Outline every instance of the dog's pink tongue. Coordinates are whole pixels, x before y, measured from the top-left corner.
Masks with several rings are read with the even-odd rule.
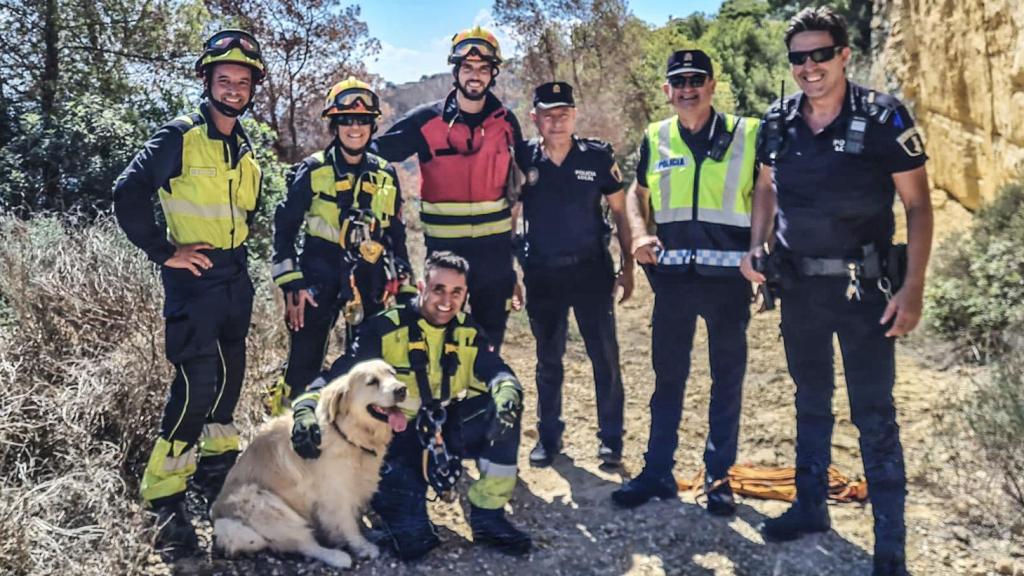
[[[388,422],[394,432],[399,433],[403,432],[407,426],[407,419],[404,413],[399,409],[394,409],[388,412]]]

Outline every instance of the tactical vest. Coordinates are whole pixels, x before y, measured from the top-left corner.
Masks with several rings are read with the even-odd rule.
[[[232,249],[242,245],[249,234],[247,214],[255,210],[261,182],[261,170],[255,159],[247,137],[242,131],[237,164],[232,166],[227,142],[208,137],[207,119],[198,112],[174,119],[189,126],[183,137],[180,175],[170,179],[166,188],[160,188],[158,192],[171,242],[177,245],[207,243],[218,249]]]
[[[352,206],[364,210],[371,210],[379,221],[382,229],[388,228],[395,215],[397,189],[392,176],[385,169],[388,163],[378,156],[367,153],[363,163],[364,169],[357,175],[352,172],[337,180],[334,167],[336,150],[332,147],[328,152],[320,151],[311,156],[318,165],[310,171],[310,181],[313,197],[305,217],[307,234],[339,245],[341,238],[341,206],[338,199],[341,194],[353,193]]]
[[[659,236],[666,248],[659,257],[659,265],[685,265],[691,262],[704,266],[736,267],[749,246],[744,242],[722,240],[723,234],[711,245],[688,245],[681,235],[662,233],[679,223],[749,229],[752,208],[758,123],[756,119],[721,114],[712,117],[714,122],[724,119],[724,129],[733,136],[720,160],[705,156],[699,164],[681,135],[678,121],[676,117],[650,124],[646,132],[649,154],[646,176],[654,222],[659,225]]]
[[[381,337],[381,355],[383,360],[396,369],[398,379],[407,385],[407,392],[414,408],[405,412],[412,417],[419,405],[420,394],[409,356],[410,346],[426,346],[429,360],[427,372],[432,396],[446,402],[450,399],[466,396],[475,396],[488,391],[487,385],[476,379],[473,371],[478,351],[475,344],[478,334],[477,328],[467,324],[465,313],[460,313],[451,321],[455,324],[449,342],[445,342],[444,331],[432,327],[411,307],[397,306],[381,314],[394,324],[394,328]],[[450,379],[449,398],[442,398],[442,372],[441,359],[453,345],[459,364]],[[418,322],[423,340],[411,342],[409,324]]]
[[[469,130],[465,124],[455,126],[454,121],[446,123],[440,114],[422,125],[421,131],[432,156],[431,160],[421,164],[421,218],[425,236],[442,239],[486,237],[511,231],[511,211],[506,196],[506,187],[512,160],[513,130],[506,118],[508,111],[504,106],[487,117],[481,125]],[[453,135],[467,140],[453,144],[449,139]],[[472,153],[462,153],[470,149],[477,149]]]

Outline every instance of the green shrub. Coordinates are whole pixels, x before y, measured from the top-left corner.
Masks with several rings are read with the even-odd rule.
[[[930,327],[944,338],[953,341],[980,362],[1007,352],[1009,327],[1024,319],[1024,179],[1004,188],[996,199],[979,211],[969,231],[948,239],[936,250],[935,267],[927,288],[926,313]]]

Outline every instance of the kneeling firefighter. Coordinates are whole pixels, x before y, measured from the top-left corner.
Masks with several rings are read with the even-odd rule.
[[[274,416],[291,403],[322,370],[330,333],[340,313],[346,320],[346,347],[351,343],[354,327],[364,319],[377,313],[398,293],[399,277],[408,276],[409,269],[404,226],[401,216],[402,199],[394,168],[384,159],[366,150],[381,112],[378,95],[365,83],[352,76],[329,89],[321,116],[329,120],[333,139],[326,149],[315,153],[296,165],[290,177],[287,195],[275,210],[272,276],[284,292],[287,324],[291,332],[290,350],[284,375],[268,393],[266,403]],[[296,240],[305,221],[305,238],[301,256],[296,256]]]
[[[508,521],[503,510],[512,495],[516,480],[523,390],[510,368],[493,349],[475,321],[460,310],[467,297],[468,262],[450,252],[436,252],[427,260],[418,300],[410,305],[392,308],[361,325],[350,353],[335,362],[328,375],[315,381],[308,392],[295,402],[292,441],[296,452],[306,458],[319,457],[320,432],[314,413],[321,386],[365,359],[382,358],[395,368],[399,379],[408,384],[409,396],[402,408],[416,425],[393,436],[381,472],[380,485],[371,505],[384,522],[400,559],[409,560],[420,558],[440,543],[425,508],[428,484],[441,498],[455,498],[454,489],[462,471],[462,458],[476,458],[481,477],[469,488],[470,520],[474,542],[490,545],[509,555],[523,555],[531,549],[531,538]]]

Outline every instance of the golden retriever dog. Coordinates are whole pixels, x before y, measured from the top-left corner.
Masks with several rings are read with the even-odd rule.
[[[351,556],[338,548],[344,545],[359,559],[370,559],[378,557],[379,549],[363,536],[359,526],[363,509],[377,489],[380,466],[393,433],[403,431],[408,421],[397,405],[406,399],[406,386],[396,379],[394,370],[380,359],[358,363],[348,374],[336,379],[323,388],[316,413],[321,432],[321,454],[318,459],[306,460],[294,452],[290,439],[293,422],[291,413],[279,416],[264,425],[227,476],[223,489],[211,508],[211,519],[214,524],[214,546],[229,557],[267,549],[284,553],[299,553],[338,568],[349,568],[352,563]]]

